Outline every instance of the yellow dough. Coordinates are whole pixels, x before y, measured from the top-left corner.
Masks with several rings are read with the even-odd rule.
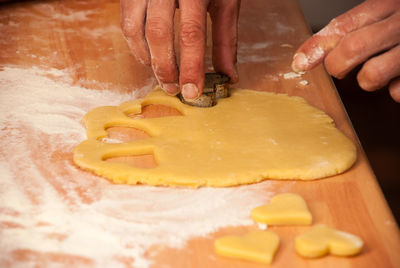
[[[279,245],[279,237],[274,233],[270,231],[253,231],[244,236],[236,236],[232,235],[219,238],[215,240],[214,245],[216,253],[223,256],[247,260],[265,263],[267,264],[271,263]]]
[[[354,235],[344,232],[333,229],[324,225],[320,225],[315,227],[310,231],[304,234],[298,236],[296,239],[295,245],[297,253],[305,257],[313,258],[320,257],[329,253],[334,255],[343,256],[351,256],[356,254],[360,252],[363,246],[363,241],[358,237]]]
[[[306,203],[302,197],[296,194],[288,193],[280,194],[275,196],[271,199],[270,204],[265,205],[254,208],[251,212],[251,216],[253,220],[260,223],[264,223],[270,225],[307,225],[311,224],[312,220],[312,216],[307,207]]]
[[[96,108],[86,114],[84,118],[88,139],[77,146],[74,150],[74,162],[80,167],[105,177],[116,183],[163,185],[177,185],[197,187],[205,185],[219,187],[258,182],[265,179],[295,179],[310,180],[338,174],[351,167],[356,158],[356,150],[352,142],[335,127],[332,119],[323,112],[309,105],[301,97],[290,97],[286,95],[248,90],[233,90],[229,98],[219,100],[217,105],[210,108],[198,108],[181,103],[178,98],[169,96],[156,89],[145,98],[124,103],[119,106],[108,106]],[[133,127],[147,132],[151,138],[120,144],[105,144],[100,140],[108,136],[105,129],[113,126]],[[184,115],[158,118],[133,119],[126,115],[141,112],[141,107],[150,104],[161,104],[173,107]],[[154,154],[158,166],[152,169],[142,169],[123,163],[103,161],[110,157]]]

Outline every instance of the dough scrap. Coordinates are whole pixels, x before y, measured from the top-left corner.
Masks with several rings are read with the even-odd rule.
[[[214,243],[214,247],[217,254],[223,256],[259,262],[269,264],[271,263],[276,252],[279,246],[279,237],[274,233],[270,231],[261,231],[253,231],[243,236],[239,236],[231,235],[226,236],[216,239]]]
[[[88,139],[75,147],[73,159],[78,166],[107,178],[116,183],[160,185],[175,185],[197,187],[204,185],[218,187],[237,185],[257,182],[267,179],[294,179],[311,180],[339,174],[351,167],[356,158],[356,149],[352,142],[334,126],[333,120],[323,112],[307,104],[305,100],[299,97],[290,97],[284,94],[278,94],[248,90],[232,90],[230,98],[219,100],[217,105],[209,108],[199,108],[183,104],[175,97],[169,96],[157,89],[144,98],[123,103],[119,106],[107,106],[95,108],[87,113],[84,118]],[[107,135],[106,129],[113,126],[133,127],[147,132],[151,138],[121,144],[101,142]],[[158,118],[132,119],[127,114],[140,113],[142,106],[150,104],[163,104],[177,109],[184,116],[173,116]],[[124,163],[108,162],[103,160],[113,157],[140,155],[153,153],[158,166],[151,169],[138,168]]]
[[[295,247],[298,254],[305,257],[312,258],[320,257],[329,253],[333,255],[344,256],[351,256],[359,253],[363,246],[363,241],[358,237],[352,234],[333,229],[324,225],[320,225],[315,227],[310,231],[304,234],[297,236],[295,243]]]
[[[280,194],[275,196],[271,199],[270,204],[265,205],[254,208],[251,212],[251,216],[254,221],[270,225],[310,225],[312,221],[312,216],[308,209],[306,203],[300,195],[289,193],[284,194]]]

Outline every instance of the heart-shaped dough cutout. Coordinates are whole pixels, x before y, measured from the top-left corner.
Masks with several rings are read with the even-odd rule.
[[[333,255],[344,256],[351,256],[356,254],[360,252],[363,246],[363,241],[358,237],[352,234],[341,231],[328,227],[324,225],[320,225],[315,227],[310,231],[304,234],[297,236],[295,244],[296,249],[297,253],[302,256],[311,258],[320,257],[329,253]]]
[[[231,235],[223,237],[217,239],[214,244],[216,253],[223,256],[259,262],[268,264],[271,263],[279,245],[279,237],[274,233],[270,231],[253,231],[243,236],[237,236]]]
[[[307,207],[306,203],[302,197],[296,194],[288,193],[280,194],[275,196],[271,199],[270,204],[265,205],[254,208],[251,212],[251,216],[254,221],[261,223],[272,225],[307,225],[311,224],[312,220],[312,216],[310,212]]]

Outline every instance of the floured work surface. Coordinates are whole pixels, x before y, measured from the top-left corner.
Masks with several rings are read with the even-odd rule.
[[[231,186],[256,182],[266,179],[297,179],[310,180],[338,174],[349,168],[356,160],[356,150],[351,141],[335,128],[333,120],[323,112],[309,105],[301,97],[289,97],[285,95],[237,89],[232,91],[230,98],[220,99],[217,105],[207,108],[201,108],[183,104],[175,97],[169,96],[158,89],[144,98],[122,104],[118,107],[108,106],[95,108],[85,116],[84,121],[87,128],[88,139],[74,149],[74,161],[78,166],[110,179],[116,183],[161,185],[214,186]],[[131,127],[145,132],[151,137],[127,143],[105,143],[100,140],[107,137],[106,128],[115,127]],[[142,105],[159,104],[173,107],[183,115],[144,119],[127,117],[141,112]],[[124,163],[106,162],[106,158],[126,156],[137,156],[152,153],[158,165],[153,168],[137,168]]]

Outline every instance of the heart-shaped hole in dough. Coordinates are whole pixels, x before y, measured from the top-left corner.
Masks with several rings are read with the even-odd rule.
[[[182,113],[176,109],[170,106],[159,104],[150,104],[142,106],[142,112],[139,114],[128,114],[128,116],[135,119],[148,118],[155,118],[171,116],[182,116]]]
[[[124,127],[117,126],[113,127],[110,127],[106,129],[108,137],[102,140],[105,142],[112,142],[121,143],[133,141],[137,140],[142,139],[150,138],[151,136],[142,130],[130,127]],[[142,112],[138,114],[131,114],[127,116],[136,119],[167,117],[168,116],[182,116],[181,112],[174,108],[169,106],[158,104],[150,104],[142,107]]]
[[[122,143],[129,142],[142,139],[150,138],[151,136],[144,131],[139,129],[128,127],[110,127],[106,129],[106,130],[108,134],[108,137],[102,140],[104,142],[113,143]]]
[[[150,138],[151,136],[142,130],[130,127],[121,127],[118,126],[114,127],[110,127],[106,129],[108,136],[107,138],[103,139],[103,142],[116,143],[122,143],[129,142],[142,139]],[[150,118],[155,118],[171,116],[182,116],[181,112],[174,108],[169,106],[158,104],[150,104],[142,107],[142,112],[138,114],[131,114],[127,116],[135,119]],[[122,156],[105,159],[105,161],[112,162],[119,162],[126,163],[135,167],[148,169],[157,167],[157,163],[155,159],[153,154],[143,154],[145,155]]]

